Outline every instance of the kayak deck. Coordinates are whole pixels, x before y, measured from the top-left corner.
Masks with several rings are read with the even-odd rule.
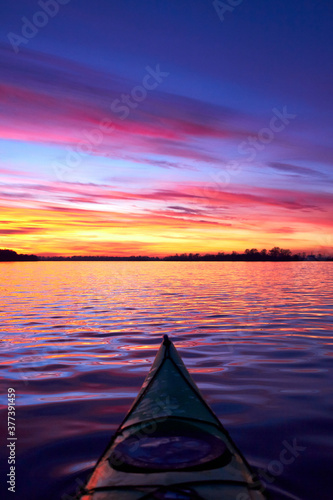
[[[248,464],[218,419],[205,401],[172,343],[166,335],[141,389],[130,410],[98,462],[81,496],[81,500],[135,500],[139,499],[152,500],[156,499],[203,500],[264,500],[263,486],[253,473]]]

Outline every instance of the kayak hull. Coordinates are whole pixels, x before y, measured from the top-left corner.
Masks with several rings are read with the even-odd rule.
[[[141,389],[130,410],[98,462],[80,497],[83,500],[134,500],[138,499],[153,500],[173,499],[188,500],[261,500],[265,498],[262,485],[216,416],[205,401],[182,361],[172,342],[166,337],[161,345],[151,369]]]

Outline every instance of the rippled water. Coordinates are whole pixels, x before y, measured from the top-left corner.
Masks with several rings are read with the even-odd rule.
[[[2,353],[0,368],[2,403],[7,405],[7,387],[14,388],[17,395],[16,418],[17,435],[16,498],[28,500],[53,500],[72,495],[79,483],[85,479],[136,395],[164,334],[170,335],[206,398],[250,463],[261,470],[260,474],[273,498],[298,498],[305,500],[331,500],[332,436],[332,317],[333,264],[327,262],[260,263],[203,262],[38,262],[34,263],[0,263],[1,289],[0,322]],[[1,458],[6,460],[7,408],[1,412]],[[2,480],[9,466],[3,460]],[[3,480],[1,487],[7,499]]]

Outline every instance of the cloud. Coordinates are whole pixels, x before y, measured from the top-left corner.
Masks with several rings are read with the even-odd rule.
[[[147,187],[138,189],[134,186],[127,189],[105,184],[54,182],[46,181],[37,183],[24,183],[3,185],[0,197],[5,204],[7,199],[19,205],[24,198],[39,207],[54,207],[54,210],[67,210],[81,205],[92,206],[99,210],[105,210],[106,206],[127,213],[130,201],[134,203],[131,214],[139,213],[146,209],[151,209],[151,203],[160,204],[160,209],[164,210],[162,204],[166,203],[169,211],[194,215],[209,211],[216,214],[235,209],[242,210],[247,207],[254,211],[261,207],[291,211],[316,212],[331,213],[333,204],[333,194],[301,191],[300,190],[264,188],[238,185],[232,185],[226,189],[208,186],[192,182],[160,182],[160,187]],[[103,204],[103,209],[97,206]]]
[[[31,234],[41,232],[44,230],[42,228],[30,227],[32,228],[26,227],[22,227],[24,228],[10,229],[0,229],[0,234],[5,235],[12,235],[27,234]]]
[[[173,206],[169,206],[166,208],[180,212],[182,212],[188,214],[199,214],[201,211],[197,209],[192,209],[187,207],[181,206],[177,206],[171,205]]]
[[[142,163],[146,165],[151,165],[155,167],[159,167],[167,169],[180,169],[187,170],[198,171],[198,168],[195,167],[184,163],[185,162],[169,161],[161,160],[145,158],[139,159],[133,156],[130,159],[131,161],[138,162]]]
[[[201,252],[244,249],[251,245],[258,248],[269,247],[284,241],[288,235],[291,248],[308,245],[316,232],[326,234],[333,229],[332,197],[320,198],[319,194],[311,194],[310,203],[304,203],[307,194],[288,190],[274,190],[254,188],[234,187],[235,192],[220,191],[219,196],[208,198],[197,193],[197,186],[179,185],[171,189],[164,188],[134,192],[116,191],[116,201],[113,192],[104,186],[98,187],[70,184],[69,188],[76,193],[79,199],[83,196],[95,198],[89,190],[96,189],[96,194],[104,203],[69,202],[55,196],[49,200],[42,190],[37,190],[41,197],[35,201],[34,208],[20,208],[20,199],[18,194],[17,206],[6,206],[3,200],[1,209],[2,219],[12,224],[0,224],[3,245],[25,253],[91,254],[124,255],[138,254],[157,255],[188,251]],[[298,205],[297,209],[285,203],[286,199],[294,197]],[[321,202],[321,210],[305,208],[309,205],[316,205]],[[128,198],[133,201],[129,205]],[[123,204],[122,199],[128,200]]]
[[[196,140],[239,140],[247,134],[235,125],[235,119],[240,113],[220,106],[215,106],[186,97],[165,93],[160,88],[150,92],[146,99],[123,120],[109,108],[112,102],[123,94],[130,92],[132,88],[140,82],[122,79],[117,74],[109,74],[52,56],[26,50],[19,53],[14,61],[11,52],[0,46],[0,56],[3,61],[1,103],[7,118],[0,123],[0,139],[66,146],[77,148],[83,143],[87,143],[92,130],[98,130],[103,120],[107,119],[113,122],[113,130],[108,132],[104,128],[102,141],[92,142],[91,155],[119,157],[126,151],[163,155],[200,161],[218,161],[218,157],[195,143]],[[165,168],[179,168],[181,164],[160,160],[156,165]]]
[[[323,173],[319,171],[306,167],[296,166],[298,165],[287,164],[276,162],[269,162],[268,166],[276,170],[284,172],[298,175],[303,176],[308,176],[321,177],[323,178],[328,177]]]

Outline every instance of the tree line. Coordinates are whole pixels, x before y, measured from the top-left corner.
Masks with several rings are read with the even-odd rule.
[[[0,261],[298,261],[311,260],[315,261],[322,260],[333,260],[332,256],[328,257],[321,254],[314,255],[303,252],[294,254],[288,249],[282,249],[278,247],[274,247],[269,250],[264,249],[260,251],[256,249],[246,249],[244,253],[233,251],[230,253],[220,252],[216,254],[185,253],[172,255],[164,257],[134,256],[129,256],[125,257],[119,256],[50,256],[52,257],[21,254],[17,254],[14,250],[0,249]]]

